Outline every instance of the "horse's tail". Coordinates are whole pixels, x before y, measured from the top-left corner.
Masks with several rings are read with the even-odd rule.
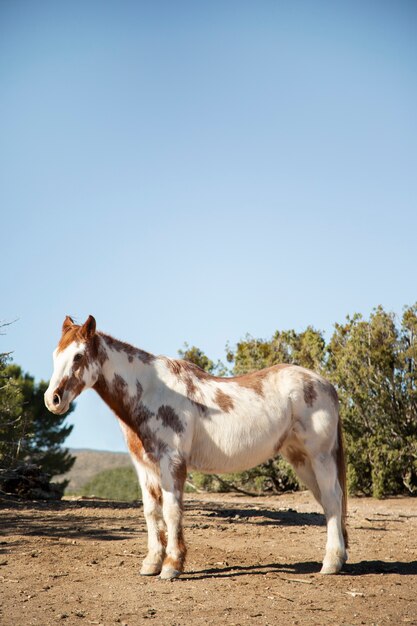
[[[346,548],[348,547],[348,535],[346,526],[347,506],[347,492],[346,469],[346,465],[344,449],[342,427],[340,416],[338,418],[337,449],[336,456],[338,478],[342,492],[342,516],[341,520],[342,526],[342,530]]]

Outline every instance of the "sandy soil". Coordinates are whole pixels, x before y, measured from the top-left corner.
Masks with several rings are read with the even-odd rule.
[[[319,507],[307,492],[276,497],[247,498],[236,495],[186,496],[185,531],[189,551],[185,574],[180,579],[169,582],[139,576],[139,567],[146,548],[146,532],[141,506],[95,500],[23,503],[0,502],[1,541],[0,546],[0,623],[7,626],[63,624],[68,625],[125,625],[148,624],[170,626],[210,624],[247,625],[384,625],[417,624],[417,499],[350,499],[349,527],[351,544],[349,562],[342,575],[325,577],[318,574],[325,543],[325,525]]]

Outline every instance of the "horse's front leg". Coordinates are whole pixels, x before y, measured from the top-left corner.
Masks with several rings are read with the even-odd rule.
[[[148,552],[142,564],[140,574],[146,576],[156,575],[160,574],[165,555],[166,539],[165,527],[162,515],[162,491],[159,477],[153,472],[143,466],[138,468],[139,480],[141,486],[144,514],[147,526],[148,538]]]
[[[166,554],[163,564],[161,574],[161,579],[172,579],[178,577],[183,570],[186,553],[186,549],[183,536],[183,527],[182,523],[183,507],[183,492],[186,475],[186,465],[184,460],[178,457],[173,458],[165,457],[161,461],[161,477],[163,508],[163,515],[167,529],[167,537]]]

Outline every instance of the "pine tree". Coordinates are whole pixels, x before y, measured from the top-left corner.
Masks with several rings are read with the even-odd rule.
[[[72,405],[65,415],[54,415],[47,410],[44,403],[44,394],[48,385],[44,380],[36,384],[33,377],[26,373],[17,365],[13,364],[5,367],[3,371],[9,383],[18,394],[19,401],[13,411],[19,411],[19,422],[21,426],[21,431],[15,453],[16,460],[35,464],[43,471],[52,476],[63,474],[71,468],[75,460],[69,453],[67,449],[60,447],[72,430],[73,426],[65,424],[65,420],[74,407]]]
[[[8,365],[10,359],[8,353],[0,353],[0,468],[10,467],[16,463],[19,452],[19,446],[23,433],[23,418],[21,409],[22,405],[22,394],[20,389],[15,380],[11,378],[7,371]]]

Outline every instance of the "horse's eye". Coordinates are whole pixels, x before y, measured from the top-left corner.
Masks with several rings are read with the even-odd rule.
[[[79,362],[82,358],[83,355],[81,354],[76,354],[74,357],[74,362]]]

